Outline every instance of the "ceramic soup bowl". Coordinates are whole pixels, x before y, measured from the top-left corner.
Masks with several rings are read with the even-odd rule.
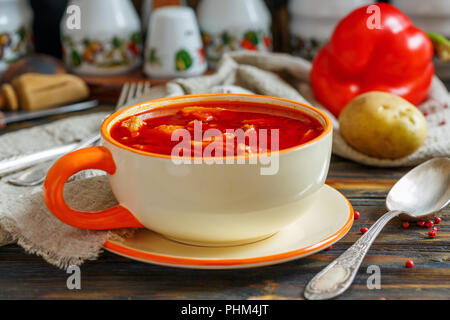
[[[109,229],[131,227],[144,227],[172,239],[182,242],[201,245],[231,245],[251,242],[268,237],[298,219],[316,199],[317,192],[323,185],[327,175],[331,153],[332,137],[332,123],[328,116],[318,109],[297,102],[266,96],[227,94],[204,94],[164,98],[135,105],[115,113],[105,120],[101,127],[102,145],[74,151],[58,160],[49,171],[44,184],[44,197],[49,210],[58,218],[67,224],[84,229]],[[110,132],[115,124],[126,118],[152,109],[152,117],[165,114],[176,105],[192,105],[218,102],[223,103],[249,103],[260,106],[264,113],[275,114],[282,112],[305,114],[316,119],[324,129],[317,137],[303,144],[270,154],[277,158],[276,170],[269,174],[261,174],[269,166],[268,162],[259,161],[250,163],[248,156],[243,163],[223,164],[206,162],[193,164],[175,162],[170,155],[154,154],[129,147],[113,139]],[[98,212],[83,212],[72,209],[64,202],[63,189],[65,182],[74,174],[85,169],[99,169],[108,172],[112,190],[120,205]]]

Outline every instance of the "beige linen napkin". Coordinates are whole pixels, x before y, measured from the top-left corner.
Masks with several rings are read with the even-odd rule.
[[[57,219],[49,212],[44,203],[42,193],[42,187],[17,187],[6,183],[6,178],[1,178],[0,183],[0,245],[16,242],[28,252],[41,256],[50,263],[62,268],[66,268],[71,265],[78,265],[87,260],[96,259],[101,251],[103,243],[109,238],[117,239],[131,234],[133,230],[103,231],[91,231],[74,228],[63,223]],[[91,135],[99,130],[99,126],[107,114],[102,112],[84,116],[73,117],[38,127],[26,129],[0,136],[0,160],[14,156],[46,149],[55,146],[70,143]],[[90,211],[101,210],[115,205],[116,201],[110,189],[106,176],[103,172],[91,170],[78,173],[65,187],[64,193],[66,201],[75,208]]]
[[[106,239],[112,237],[117,238],[129,236],[133,230],[105,231],[91,231],[81,230],[65,225],[50,214],[42,200],[42,187],[15,187],[7,184],[4,177],[0,182],[0,245],[15,241],[29,252],[42,256],[47,261],[59,267],[65,268],[73,264],[80,264],[86,260],[95,259],[99,254]],[[312,65],[305,60],[287,55],[249,52],[237,52],[225,56],[221,61],[218,71],[212,75],[186,79],[177,79],[164,86],[152,88],[149,94],[134,103],[161,97],[188,94],[217,92],[254,93],[281,97],[320,106],[313,98],[309,84],[309,72]],[[382,160],[365,156],[350,147],[340,136],[338,123],[330,113],[334,122],[333,153],[365,164],[379,166],[397,166],[412,165],[433,157],[450,155],[450,120],[449,95],[442,83],[435,77],[432,86],[429,100],[418,107],[428,113],[427,120],[429,131],[425,145],[415,153],[406,158],[395,160]],[[97,113],[92,115],[73,117],[49,124],[19,131],[0,136],[0,160],[8,157],[45,149],[54,146],[69,143],[98,131],[100,124],[107,114]],[[103,171],[87,171],[77,175],[65,188],[65,197],[68,203],[76,208],[90,211],[103,209],[116,204]]]

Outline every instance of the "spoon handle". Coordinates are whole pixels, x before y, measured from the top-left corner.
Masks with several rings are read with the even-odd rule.
[[[376,221],[368,231],[364,235],[342,254],[314,277],[308,284],[304,293],[305,297],[310,300],[320,300],[333,298],[343,293],[351,284],[363,260],[371,245],[384,226],[393,218],[399,215],[401,211],[389,211]]]

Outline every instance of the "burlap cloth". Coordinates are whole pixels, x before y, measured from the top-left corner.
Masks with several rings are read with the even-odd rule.
[[[131,235],[134,230],[104,231],[90,231],[77,229],[64,224],[51,215],[42,200],[42,186],[26,188],[9,185],[3,177],[0,181],[0,245],[16,242],[28,252],[41,256],[50,263],[63,268],[97,258],[106,239],[113,237],[117,239]],[[224,56],[216,73],[208,76],[186,79],[177,79],[162,87],[152,88],[149,94],[142,98],[138,102],[166,96],[216,92],[253,93],[281,97],[303,102],[320,107],[312,95],[309,80],[310,63],[302,59],[282,54],[271,54],[247,52],[237,52]],[[410,156],[395,160],[382,160],[366,156],[351,148],[341,137],[336,119],[331,114],[334,124],[333,153],[366,165],[379,166],[407,166],[416,164],[433,157],[450,155],[450,95],[439,79],[434,77],[429,99],[418,108],[427,114],[428,136],[423,147]],[[97,113],[89,115],[73,117],[45,125],[11,133],[0,136],[0,160],[16,155],[24,154],[75,141],[98,131],[100,125],[107,113]],[[66,186],[64,191],[67,202],[75,208],[92,211],[106,208],[116,204],[104,173],[97,171],[85,171],[75,176]]]

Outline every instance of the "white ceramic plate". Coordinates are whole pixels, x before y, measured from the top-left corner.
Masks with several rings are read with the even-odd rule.
[[[108,240],[104,245],[106,250],[131,259],[147,263],[173,267],[199,269],[233,269],[266,266],[285,262],[304,257],[325,249],[343,237],[349,230],[353,222],[353,209],[350,203],[340,192],[326,185],[319,191],[318,200],[315,205],[306,212],[294,223],[267,239],[250,244],[230,247],[202,247],[183,244],[169,240],[160,235],[145,229],[139,230],[133,237],[121,242]]]

